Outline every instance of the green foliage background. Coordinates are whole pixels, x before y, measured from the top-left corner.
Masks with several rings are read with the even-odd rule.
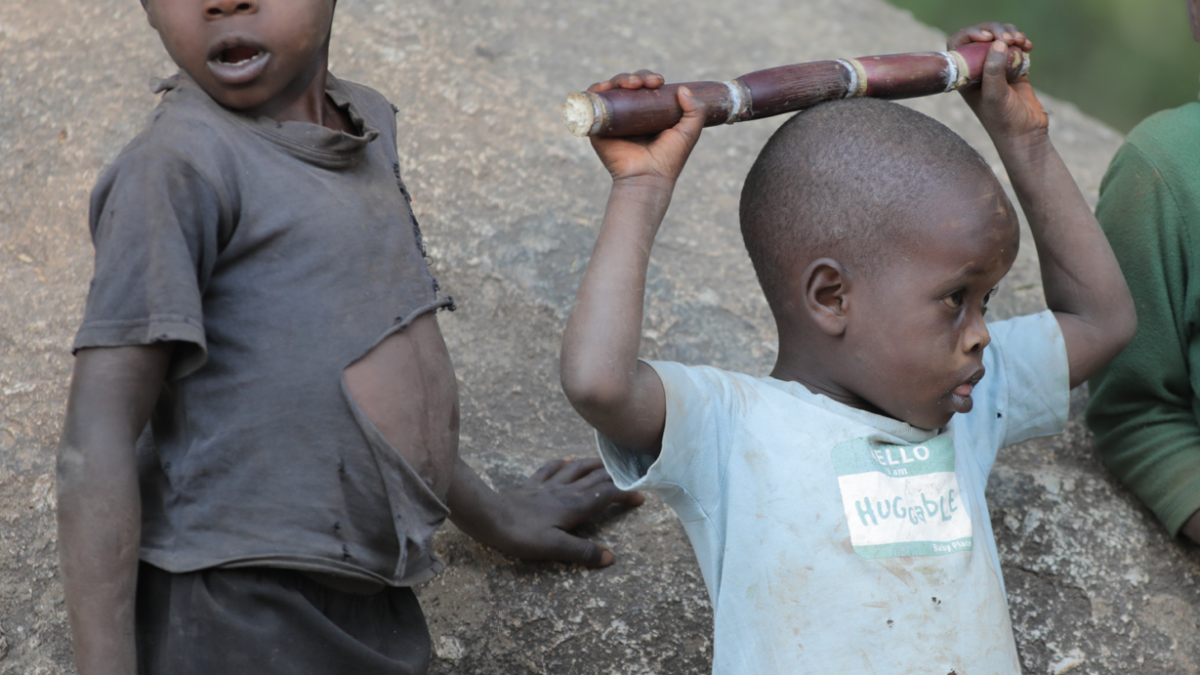
[[[1124,132],[1153,112],[1196,100],[1200,85],[1200,47],[1192,39],[1184,0],[890,0],[894,5],[911,11],[918,20],[950,33],[969,25],[993,19],[1016,24],[1034,42],[1032,81],[1036,88],[1076,104],[1085,112]]]

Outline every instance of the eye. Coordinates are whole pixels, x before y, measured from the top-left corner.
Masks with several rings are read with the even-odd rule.
[[[958,309],[963,305],[964,299],[964,292],[961,290],[956,290],[942,299],[942,302],[952,309]]]
[[[981,311],[981,315],[986,315],[990,299],[996,294],[998,289],[994,287],[986,294],[983,300]]]

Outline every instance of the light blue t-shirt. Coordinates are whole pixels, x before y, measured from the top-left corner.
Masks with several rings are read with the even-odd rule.
[[[619,448],[601,436],[600,449],[606,466],[620,488],[655,491],[677,512],[692,542],[714,609],[714,673],[757,675],[777,673],[940,673],[1020,675],[1019,665],[984,490],[998,449],[1034,436],[1062,432],[1069,411],[1069,375],[1065,346],[1056,318],[1047,312],[988,325],[993,340],[983,355],[987,373],[973,392],[973,412],[954,416],[947,428],[931,432],[841,404],[795,383],[673,363],[651,363],[665,387],[667,412],[661,455],[656,459]]]

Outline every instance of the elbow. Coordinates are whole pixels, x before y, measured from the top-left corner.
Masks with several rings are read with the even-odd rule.
[[[594,425],[595,420],[603,418],[607,412],[619,408],[628,397],[628,388],[622,385],[618,378],[614,378],[600,369],[583,366],[569,367],[565,363],[560,374],[561,385],[565,395],[573,407],[585,420]]]

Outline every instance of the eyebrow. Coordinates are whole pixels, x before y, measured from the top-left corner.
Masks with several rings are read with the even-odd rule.
[[[962,268],[945,284],[948,288],[960,285],[968,281],[985,273],[983,268],[976,267],[974,263],[969,263]]]

